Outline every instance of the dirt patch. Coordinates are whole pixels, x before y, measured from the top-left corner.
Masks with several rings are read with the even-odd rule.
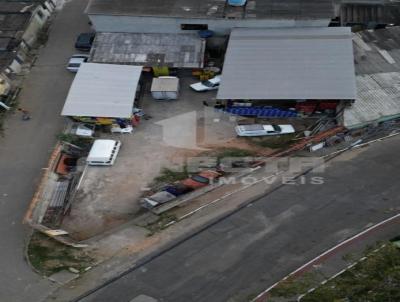
[[[287,148],[291,145],[295,143],[295,134],[288,134],[286,135],[277,136],[271,137],[262,137],[246,138],[249,143],[249,144],[258,146],[263,148],[276,149],[280,149]]]
[[[28,255],[29,261],[34,268],[43,275],[48,276],[59,271],[70,268],[74,268],[80,272],[82,272],[88,267],[92,266],[95,262],[94,259],[88,256],[85,251],[66,246],[53,240],[47,236],[37,232],[33,234],[28,246]]]
[[[273,152],[274,150],[270,148],[255,144],[255,143],[248,139],[244,138],[236,138],[219,145],[205,145],[204,147],[211,150],[209,154],[218,153],[225,149],[231,149],[244,150],[249,151],[250,155],[246,155],[249,156],[264,156]],[[202,154],[207,154],[207,152],[206,152]]]

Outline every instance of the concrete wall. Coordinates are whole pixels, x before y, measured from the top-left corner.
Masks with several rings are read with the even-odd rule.
[[[38,6],[34,12],[32,12],[32,16],[30,20],[30,23],[26,29],[22,37],[23,41],[29,46],[32,47],[36,41],[39,32],[43,27],[50,16],[52,12],[47,9],[45,9],[41,6]]]
[[[213,31],[218,35],[222,35],[229,34],[231,29],[235,27],[259,27],[263,28],[282,27],[325,27],[329,25],[330,19],[306,20],[275,20],[269,19],[265,20],[255,19],[195,19],[173,18],[142,17],[128,16],[95,15],[88,15],[96,31],[103,32],[125,32],[148,33],[189,33],[198,31],[183,31],[179,28],[181,24],[208,24],[208,28]]]

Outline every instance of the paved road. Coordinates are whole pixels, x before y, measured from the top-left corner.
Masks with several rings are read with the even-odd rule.
[[[287,185],[223,220],[116,281],[99,291],[87,297],[83,301],[129,301],[139,295],[144,294],[155,298],[159,301],[176,302],[194,301],[198,302],[243,301],[273,284],[284,276],[337,243],[355,234],[371,224],[376,223],[400,211],[400,189],[398,175],[400,164],[398,157],[400,150],[400,138],[397,137],[364,149],[357,157],[352,158],[355,153],[348,153],[334,160],[323,174],[325,181],[325,185]]]
[[[47,294],[52,285],[46,280],[33,273],[24,260],[24,245],[28,232],[28,228],[20,223],[31,199],[43,168],[46,164],[50,153],[56,139],[56,135],[62,128],[63,120],[59,115],[73,77],[65,69],[65,64],[73,51],[73,44],[77,34],[88,29],[87,18],[83,14],[87,0],[74,0],[67,3],[62,11],[58,14],[52,27],[48,43],[41,51],[35,65],[25,81],[19,98],[22,106],[31,111],[33,118],[30,122],[22,122],[19,115],[13,116],[7,121],[5,135],[0,138],[0,234],[1,241],[0,256],[0,301],[38,301]]]

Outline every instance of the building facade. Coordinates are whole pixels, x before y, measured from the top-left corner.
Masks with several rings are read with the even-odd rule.
[[[200,30],[211,30],[217,35],[226,35],[230,33],[231,29],[236,27],[259,28],[282,27],[323,27],[328,26],[334,14],[333,5],[330,0],[299,0],[291,1],[290,5],[278,0],[270,0],[266,1],[256,0],[247,1],[246,6],[240,7],[229,6],[227,2],[216,0],[166,0],[162,1],[154,0],[91,0],[86,11],[96,31],[101,32],[124,32],[147,33],[185,33],[196,32]]]

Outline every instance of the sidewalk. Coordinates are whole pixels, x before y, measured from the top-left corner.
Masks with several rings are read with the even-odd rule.
[[[56,140],[56,135],[61,131],[64,121],[60,114],[66,96],[74,76],[65,70],[65,65],[70,57],[74,52],[74,41],[79,33],[88,30],[87,17],[82,13],[86,5],[86,0],[73,0],[66,3],[62,11],[58,12],[52,23],[48,43],[39,50],[39,55],[34,65],[23,81],[23,86],[18,98],[20,106],[30,111],[32,119],[28,121],[21,121],[21,115],[17,113],[8,117],[5,123],[4,137],[0,137],[0,207],[0,236],[2,240],[0,270],[0,300],[12,302],[29,301],[37,301],[43,298],[52,288],[53,284],[34,273],[24,259],[24,252],[25,240],[31,229],[21,223],[24,214],[36,188],[37,182],[47,161]]]

